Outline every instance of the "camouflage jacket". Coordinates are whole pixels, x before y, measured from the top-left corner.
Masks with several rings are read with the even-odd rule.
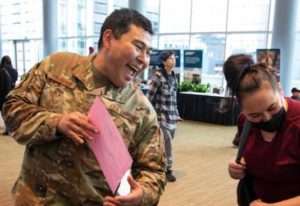
[[[107,81],[104,87],[96,87],[96,81],[94,76],[92,62],[93,56],[85,57],[70,53],[55,53],[34,66],[22,82],[10,93],[4,106],[3,115],[5,122],[11,134],[17,142],[26,146],[21,172],[13,190],[15,194],[17,204],[19,200],[20,205],[82,205],[86,206],[93,205],[101,206],[104,196],[112,194],[93,154],[87,144],[79,145],[74,144],[70,139],[59,134],[56,130],[59,114],[78,111],[87,114],[88,111],[96,96],[100,97],[106,106],[122,136],[133,159],[132,176],[142,185],[144,192],[143,205],[156,205],[165,186],[164,161],[164,148],[155,113],[147,99],[133,82],[124,88],[117,88]]]

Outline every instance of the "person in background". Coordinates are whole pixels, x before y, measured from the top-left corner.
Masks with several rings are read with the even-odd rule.
[[[300,90],[295,87],[294,88],[293,87],[291,91],[292,95],[291,98],[296,100],[300,100]]]
[[[246,174],[252,178],[254,197],[251,201],[250,206],[255,206],[280,205],[285,206],[300,205],[300,175],[299,177],[300,167],[300,102],[288,98],[284,98],[280,90],[275,71],[264,64],[255,64],[233,72],[224,68],[224,72],[231,90],[236,97],[241,107],[241,112],[245,117],[245,121],[251,122],[251,126],[242,156],[242,161],[238,163],[231,161],[228,167],[230,176],[235,179],[242,179]]]
[[[64,205],[105,206],[148,206],[157,205],[166,183],[165,172],[164,146],[155,111],[148,100],[134,83],[134,78],[148,67],[151,38],[153,32],[151,22],[137,11],[129,9],[119,9],[111,13],[105,20],[102,26],[98,46],[98,51],[95,55],[83,56],[65,52],[52,54],[34,66],[21,83],[9,94],[2,113],[9,132],[17,142],[26,146],[21,172],[13,189],[16,206]],[[87,143],[90,138],[90,133],[100,133],[88,119],[87,114],[95,98],[100,98],[106,107],[116,125],[133,160],[131,175],[128,180],[131,187],[131,193],[125,196],[120,196],[113,194],[108,185],[99,165]]]
[[[161,62],[162,60],[161,68],[155,72],[151,79],[148,93],[148,97],[155,109],[157,113],[159,123],[164,135],[166,156],[167,161],[166,168],[166,175],[168,182],[173,182],[177,180],[173,172],[172,168],[173,164],[172,143],[175,134],[176,126],[177,121],[181,119],[178,112],[177,105],[177,83],[175,73],[173,70],[176,63],[175,54],[171,51],[164,51],[161,55]]]
[[[234,54],[236,55],[231,55],[224,63],[223,68],[223,72],[228,85],[227,86],[228,88],[232,88],[234,86],[230,84],[234,83],[231,78],[233,78],[235,74],[241,71],[254,63],[252,56],[245,54]],[[232,143],[235,147],[239,145],[240,137],[244,120],[245,120],[245,116],[241,113],[238,117],[237,126],[237,131],[233,140]]]
[[[14,87],[13,86],[12,80],[9,74],[4,67],[0,67],[0,111],[2,110],[2,106],[5,101],[5,99],[10,90]]]
[[[93,55],[95,51],[94,47],[91,46],[87,49],[89,49],[89,55]]]
[[[15,86],[16,82],[18,78],[18,74],[17,70],[13,68],[11,58],[9,56],[5,55],[6,56],[3,56],[0,63],[0,67],[5,69],[9,74],[11,79],[13,89]]]

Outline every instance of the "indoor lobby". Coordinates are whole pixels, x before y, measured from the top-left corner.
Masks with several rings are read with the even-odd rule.
[[[100,49],[98,43],[100,32],[105,20],[113,11],[124,8],[134,9],[150,20],[154,33],[151,38],[149,51],[149,64],[145,70],[136,76],[139,92],[149,98],[154,77],[163,65],[162,54],[171,51],[174,58],[173,72],[176,83],[175,94],[176,101],[175,105],[179,115],[176,121],[176,131],[172,143],[173,164],[172,169],[177,181],[167,181],[157,206],[237,206],[237,186],[240,181],[229,177],[229,163],[235,161],[239,148],[233,141],[241,124],[240,115],[243,110],[239,94],[231,91],[224,74],[224,64],[231,55],[246,54],[257,64],[262,63],[273,68],[282,99],[291,99],[292,90],[300,94],[300,14],[300,0],[6,0],[0,2],[0,57],[10,56],[12,68],[18,73],[14,87],[18,88],[26,80],[37,63],[56,52],[70,52],[90,57],[97,56]],[[7,128],[0,114],[0,206],[12,206],[16,204],[11,190],[20,174],[27,145],[19,144]],[[292,161],[300,172],[300,153],[293,153]],[[259,197],[252,206],[262,206]],[[246,75],[244,71],[239,76],[239,82]],[[246,65],[241,69],[249,69],[253,65]],[[279,103],[282,108],[289,107],[283,103]],[[300,192],[294,199],[299,202]],[[19,119],[22,114],[15,112]],[[239,134],[244,133],[240,127]],[[270,117],[271,121],[277,113]],[[293,204],[277,204],[287,206]],[[118,120],[113,119],[117,125]],[[38,204],[31,206],[42,206]]]

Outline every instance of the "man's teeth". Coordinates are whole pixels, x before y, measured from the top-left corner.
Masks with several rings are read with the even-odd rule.
[[[133,73],[137,73],[137,69],[133,68],[135,67],[130,66],[129,67]]]

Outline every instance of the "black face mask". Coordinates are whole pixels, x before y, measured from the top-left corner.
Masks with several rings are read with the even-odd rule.
[[[273,115],[271,119],[269,121],[256,123],[252,123],[253,126],[259,129],[269,132],[273,132],[278,131],[281,127],[286,113],[283,107],[277,112],[277,113]]]

